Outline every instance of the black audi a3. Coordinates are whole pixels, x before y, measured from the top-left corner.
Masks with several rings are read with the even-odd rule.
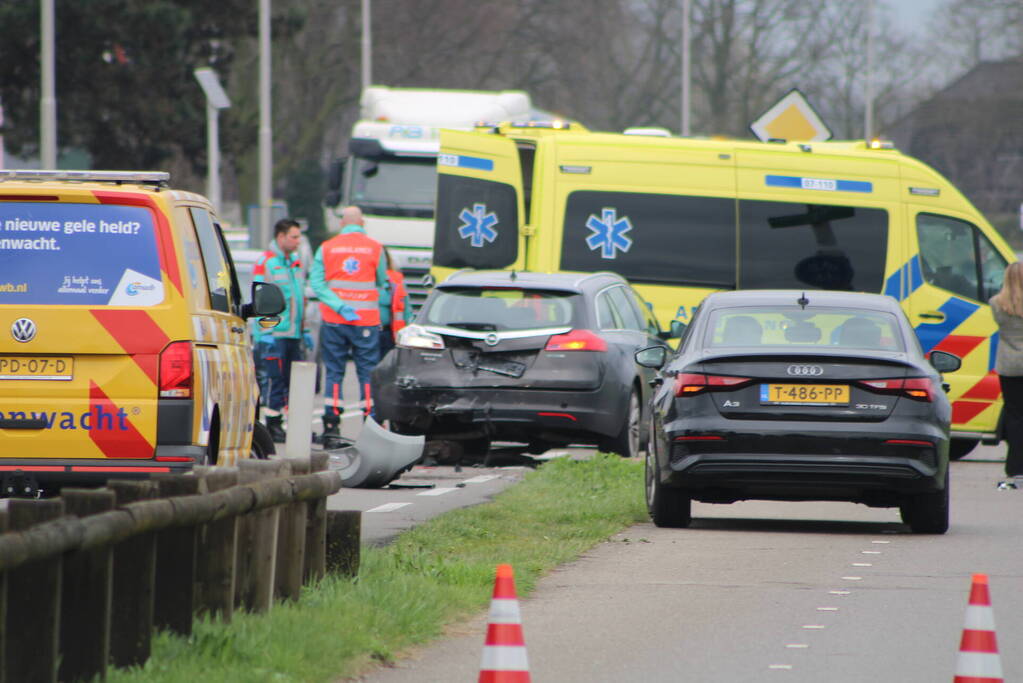
[[[939,372],[953,372],[961,366],[958,356],[935,350],[925,359],[911,326],[895,300],[881,295],[825,291],[746,290],[711,294],[702,302],[674,356],[660,346],[638,351],[637,362],[659,371],[652,407],[653,430],[646,460],[646,500],[652,519],[658,527],[687,527],[691,521],[691,501],[726,503],[749,499],[800,501],[811,500],[849,501],[876,507],[899,507],[902,519],[916,533],[945,533],[949,523],[948,455],[950,410]]]
[[[614,273],[547,273],[469,270],[456,272],[435,288],[411,325],[398,332],[397,345],[381,362],[372,375],[377,420],[389,420],[392,430],[408,434],[424,434],[428,441],[456,444],[456,456],[485,454],[492,440],[524,443],[531,453],[573,443],[595,444],[602,449],[632,458],[645,446],[649,432],[647,411],[654,371],[635,363],[635,351],[652,345],[667,348],[666,338],[649,308],[626,281]]]

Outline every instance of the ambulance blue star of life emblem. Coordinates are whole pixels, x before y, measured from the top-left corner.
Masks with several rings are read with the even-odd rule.
[[[586,227],[590,229],[591,233],[586,239],[587,246],[592,250],[600,249],[601,257],[605,259],[614,259],[619,248],[622,253],[627,253],[632,245],[632,239],[624,235],[634,227],[627,217],[617,218],[616,208],[602,208],[601,218],[591,214],[586,223]]]
[[[356,273],[359,269],[359,260],[354,257],[349,257],[343,261],[342,266],[343,270],[348,274],[352,274]]]
[[[478,203],[473,205],[472,213],[468,208],[463,208],[458,217],[462,222],[458,229],[459,236],[470,241],[470,247],[483,247],[485,242],[493,243],[499,233],[491,227],[498,223],[498,217],[492,212],[488,214],[485,204]]]

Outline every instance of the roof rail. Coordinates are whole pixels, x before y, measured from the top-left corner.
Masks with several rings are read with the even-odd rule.
[[[0,182],[7,180],[42,181],[53,181],[57,180],[85,182],[110,182],[118,184],[128,183],[135,184],[149,184],[165,188],[171,175],[166,172],[125,171],[83,170],[72,170],[0,169]]]

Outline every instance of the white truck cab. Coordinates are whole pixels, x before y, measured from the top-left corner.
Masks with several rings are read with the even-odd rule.
[[[328,193],[325,200],[328,230],[338,230],[338,211],[346,205],[358,205],[364,213],[367,233],[388,248],[395,268],[403,272],[412,303],[417,307],[426,296],[426,288],[420,283],[431,267],[434,229],[434,206],[441,128],[470,130],[480,121],[505,122],[524,122],[531,119],[532,109],[529,96],[523,91],[486,91],[440,90],[375,86],[366,89],[361,98],[360,120],[354,125],[349,144],[349,156],[332,164]]]

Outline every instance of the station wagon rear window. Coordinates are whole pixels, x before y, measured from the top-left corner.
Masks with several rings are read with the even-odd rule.
[[[576,315],[576,307],[582,305],[582,296],[574,293],[502,288],[445,288],[438,291],[419,322],[429,325],[460,328],[476,331],[495,331],[537,329],[573,325]]]
[[[0,304],[30,305],[148,306],[161,303],[165,298],[152,213],[146,208],[114,205],[30,202],[0,202]]]

